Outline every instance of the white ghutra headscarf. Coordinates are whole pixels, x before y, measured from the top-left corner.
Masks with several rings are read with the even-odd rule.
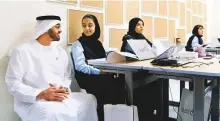
[[[61,20],[59,16],[41,16],[36,18],[37,20],[37,22],[35,28],[34,39],[36,39],[40,36],[46,32],[55,25],[58,24],[62,23],[61,22]]]

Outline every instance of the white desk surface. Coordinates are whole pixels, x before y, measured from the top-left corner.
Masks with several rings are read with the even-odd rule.
[[[162,66],[164,67],[159,66],[155,66],[150,63],[151,61],[147,60],[149,61],[145,61],[141,62],[143,63],[143,68],[144,70],[159,71],[169,73],[167,72],[171,73],[188,74],[198,75],[203,76],[201,75],[206,76],[213,76],[220,77],[220,65],[218,60],[217,59],[205,60],[201,58],[201,59],[197,60],[200,62],[208,63],[212,62],[213,64],[206,65],[204,64],[200,66],[198,66],[193,67],[195,64],[195,63],[185,65],[186,66],[192,66],[187,68],[180,67],[176,67]],[[196,63],[197,66],[198,65],[199,65],[199,63]]]
[[[169,73],[189,74],[197,75],[210,76],[220,77],[220,65],[218,60],[214,58],[214,59],[209,60],[205,60],[201,58],[202,59],[198,59],[199,63],[200,62],[208,63],[213,62],[213,64],[207,65],[204,64],[200,66],[198,66],[191,68],[192,67],[186,68],[178,67],[160,66],[155,66],[150,63],[152,60],[137,61],[129,62],[111,63],[99,63],[101,64],[95,63],[88,63],[95,66],[107,67],[105,68],[111,67],[125,69],[140,69],[153,71],[157,71]],[[188,64],[184,66],[191,66],[195,65],[194,63],[192,64]],[[198,63],[197,65],[199,65]]]
[[[129,62],[123,61],[125,62],[115,63],[97,63],[89,62],[88,64],[95,66],[106,67],[106,68],[111,67],[125,69],[143,69],[143,66],[141,62],[143,61],[135,61]]]

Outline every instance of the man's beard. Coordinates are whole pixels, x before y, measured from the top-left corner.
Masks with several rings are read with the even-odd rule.
[[[52,37],[52,41],[59,41],[61,39],[57,37],[55,33],[51,28],[50,30],[49,28],[48,33],[50,37],[51,39]]]

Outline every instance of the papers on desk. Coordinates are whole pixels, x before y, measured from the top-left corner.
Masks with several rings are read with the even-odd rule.
[[[125,56],[126,57],[132,58],[138,60],[138,57],[135,55],[130,53],[124,52],[115,51],[111,51],[107,53],[107,57],[105,58],[98,59],[94,59],[88,60],[88,64],[96,64],[111,63],[115,63],[124,61],[126,60]]]
[[[88,63],[91,64],[95,64],[104,63],[108,63],[106,59],[107,58],[102,58],[98,59],[94,59],[88,60]]]
[[[136,60],[139,60],[137,55],[126,52],[115,51],[111,51],[107,53],[106,61],[109,63],[114,63],[126,61],[126,57]]]
[[[171,57],[172,59],[183,60],[188,60],[197,59],[198,57],[198,53],[196,52],[190,52],[183,50],[185,51],[181,51],[176,53]]]
[[[108,52],[106,59],[108,61],[106,62],[113,63],[124,61],[126,60],[126,57],[132,58],[133,59],[138,60],[138,57],[136,55],[126,52],[112,51]]]

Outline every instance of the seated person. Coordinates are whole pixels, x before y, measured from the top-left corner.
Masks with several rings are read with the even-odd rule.
[[[124,35],[124,37],[122,39],[123,43],[122,44],[121,51],[124,52],[129,52],[133,54],[135,53],[133,51],[128,44],[127,40],[128,41],[132,39],[142,39],[146,40],[149,45],[152,46],[152,43],[147,39],[145,37],[142,33],[143,33],[144,27],[144,21],[142,19],[138,18],[134,18],[130,20],[129,23],[129,29],[126,35]]]
[[[186,48],[186,51],[198,52],[199,57],[210,56],[214,56],[210,53],[206,53],[204,48],[203,47],[207,45],[205,44],[204,43],[204,42],[202,38],[203,36],[203,29],[204,29],[202,25],[198,25],[194,26],[194,27],[192,31],[192,35],[193,34],[189,39],[185,48]],[[193,82],[189,82],[189,89],[192,90],[193,90],[194,83]],[[207,86],[207,81],[206,82],[205,80],[204,85]]]
[[[160,110],[161,106],[161,102],[162,98],[161,94],[162,90],[162,82],[161,80],[157,80],[138,88],[134,90],[134,105],[136,105],[138,109],[139,121],[159,121],[161,117],[162,116],[158,116],[158,117],[154,114],[154,110],[157,110],[157,112]],[[145,37],[142,33],[143,33],[144,27],[144,22],[142,19],[138,18],[134,18],[129,21],[129,29],[127,33],[122,39],[123,43],[120,51],[132,53],[134,54],[133,50],[130,47],[127,42],[128,41],[131,39],[145,39],[151,47],[153,46],[151,42],[147,39]],[[139,78],[144,77],[146,76],[146,72],[143,73],[139,72],[135,74],[134,77],[136,79],[135,77]]]
[[[205,46],[204,42],[202,38],[203,34],[203,26],[201,25],[198,25],[194,26],[194,27],[192,31],[192,35],[193,34],[189,39],[185,48],[186,48],[186,51],[196,51],[201,47]]]
[[[5,77],[7,86],[9,91],[14,97],[14,109],[16,113],[20,116],[23,121],[98,121],[96,109],[97,105],[95,97],[93,95],[84,93],[70,93],[70,86],[71,80],[69,79],[71,71],[68,61],[68,57],[65,51],[61,48],[57,46],[56,47],[51,45],[51,41],[59,41],[60,39],[61,27],[60,23],[62,19],[58,16],[37,16],[36,32],[33,39],[23,44],[17,48],[12,52]]]
[[[105,51],[103,47],[101,42],[98,40],[100,36],[100,27],[97,19],[94,15],[88,14],[82,18],[82,28],[83,32],[81,37],[73,43],[72,48],[72,55],[75,68],[75,76],[77,80],[80,87],[85,89],[89,93],[94,94],[97,99],[98,105],[98,114],[100,121],[104,121],[104,117],[103,106],[105,104],[113,104],[124,103],[124,80],[123,78],[119,78],[117,79],[101,70],[87,64],[87,60],[91,59],[95,59],[104,58],[106,57]]]

